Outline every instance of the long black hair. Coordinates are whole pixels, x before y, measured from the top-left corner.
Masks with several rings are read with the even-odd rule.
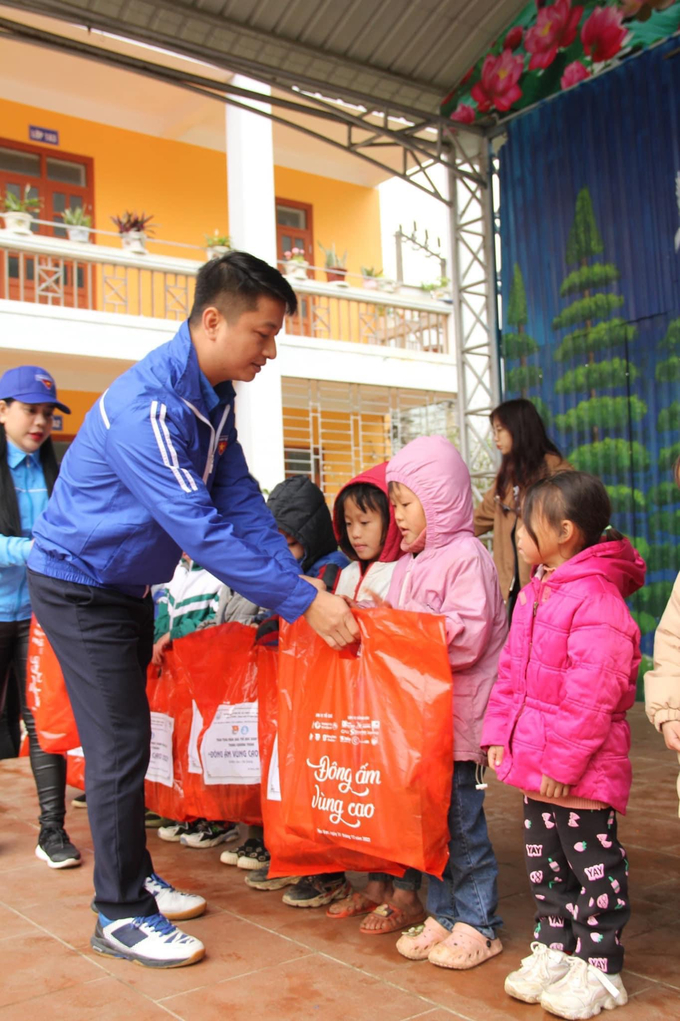
[[[22,536],[22,528],[17,496],[7,457],[7,438],[4,425],[0,422],[0,534],[8,536]],[[48,494],[51,495],[58,472],[58,467],[52,439],[48,437],[39,448],[39,456],[45,479]],[[8,405],[12,403],[13,398],[8,398],[4,401]]]
[[[390,513],[388,497],[383,491],[373,484],[365,482],[348,484],[339,494],[334,505],[334,515],[339,535],[339,545],[342,552],[351,559],[356,560],[357,555],[349,539],[344,510],[346,501],[351,498],[363,513],[369,510],[379,514],[382,519],[383,526],[381,542],[384,546],[390,523]]]
[[[523,398],[503,402],[491,412],[490,418],[492,425],[499,423],[512,435],[512,451],[504,455],[496,480],[496,492],[502,498],[509,487],[518,486],[522,491],[545,474],[545,457],[549,452],[561,459],[561,453],[555,444],[549,439],[542,418],[532,402]]]

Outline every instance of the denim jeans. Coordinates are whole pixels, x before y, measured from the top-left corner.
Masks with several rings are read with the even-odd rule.
[[[488,938],[494,938],[495,928],[502,924],[496,913],[498,900],[497,891],[498,866],[488,834],[483,805],[484,791],[475,789],[476,763],[469,761],[457,761],[454,765],[453,785],[448,818],[450,836],[449,859],[442,879],[429,878],[427,910],[442,926],[451,930],[456,922],[466,922]]]

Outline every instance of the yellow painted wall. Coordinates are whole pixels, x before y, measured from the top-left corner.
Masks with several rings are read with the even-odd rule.
[[[70,415],[63,415],[63,428],[60,432],[65,435],[72,435],[76,433],[82,424],[85,416],[100,395],[99,393],[82,391],[68,390],[58,387],[58,399],[72,410]],[[55,439],[59,439],[59,432],[54,432]],[[61,413],[57,409],[57,415]]]
[[[153,213],[157,237],[202,246],[205,234],[217,229],[228,234],[228,214],[226,157],[223,153],[180,142],[155,137],[0,99],[0,136],[28,144],[28,124],[41,124],[60,131],[60,145],[54,149],[94,158],[95,202],[95,225],[101,229],[116,230],[109,217],[128,209]],[[334,240],[340,253],[348,249],[349,270],[358,273],[361,265],[382,265],[378,190],[277,166],[275,170],[276,195],[313,204],[315,240],[329,246]],[[157,254],[199,256],[176,248],[152,247]],[[315,261],[322,261],[322,252],[316,245]]]
[[[276,197],[308,203],[313,206],[313,226],[315,246],[314,263],[323,266],[323,253],[319,247],[319,241],[328,249],[334,242],[339,256],[348,251],[348,272],[359,274],[362,265],[382,269],[382,258],[379,195],[378,190],[278,166],[274,168]]]

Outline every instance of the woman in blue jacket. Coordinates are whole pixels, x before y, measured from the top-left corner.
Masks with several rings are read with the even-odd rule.
[[[40,805],[40,833],[35,855],[54,869],[81,865],[81,856],[64,831],[66,764],[64,756],[44,753],[39,744],[32,715],[26,704],[26,675],[31,609],[27,582],[26,563],[32,544],[33,526],[46,507],[58,470],[51,435],[55,407],[68,414],[70,410],[58,401],[54,379],[44,369],[34,366],[23,366],[6,371],[0,380],[0,712],[4,704],[13,669],[18,688],[21,711],[28,732],[30,757]]]

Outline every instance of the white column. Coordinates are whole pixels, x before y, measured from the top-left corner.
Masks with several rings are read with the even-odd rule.
[[[229,231],[234,247],[262,258],[272,265],[276,265],[276,239],[275,200],[272,122],[256,113],[226,105],[226,140],[228,183]],[[283,420],[280,371],[278,360],[269,362],[252,383],[237,383],[237,426],[250,470],[264,490],[270,491],[284,477]],[[237,86],[266,95],[270,94],[270,87],[237,74],[232,81]],[[254,102],[248,104],[255,110],[270,111],[267,104]]]

